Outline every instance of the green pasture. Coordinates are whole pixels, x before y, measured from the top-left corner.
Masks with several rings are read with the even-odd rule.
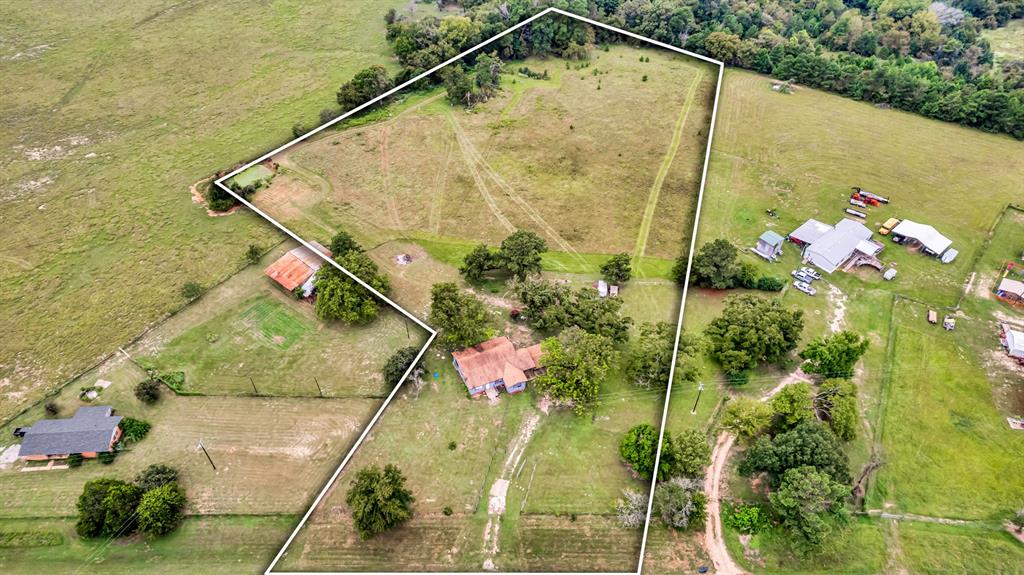
[[[0,253],[0,324],[8,327],[0,343],[0,380],[9,381],[0,402],[0,415],[9,416],[39,400],[47,391],[111,353],[184,303],[179,289],[189,281],[207,287],[236,272],[250,243],[266,248],[278,240],[277,232],[254,215],[242,212],[225,218],[210,218],[189,196],[190,185],[292,139],[292,124],[316,125],[320,109],[334,105],[336,89],[362,68],[375,63],[396,70],[386,41],[383,14],[390,6],[404,12],[408,0],[355,0],[338,6],[290,1],[254,5],[248,2],[180,3],[164,0],[136,1],[113,10],[106,2],[52,3],[29,10],[17,3],[0,4],[0,31],[7,54],[24,53],[24,57],[0,59],[0,73],[6,86],[0,108],[6,126],[0,133],[4,170],[0,220],[6,224]],[[248,32],[224,37],[225,25]]]
[[[768,228],[785,236],[810,217],[832,224],[842,218],[852,185],[889,197],[890,205],[870,209],[865,225],[874,229],[891,216],[929,224],[951,239],[960,256],[948,265],[885,240],[881,260],[894,263],[900,273],[894,282],[884,282],[878,273],[867,268],[854,274],[834,273],[830,279],[846,290],[858,287],[883,289],[946,306],[955,304],[975,258],[1000,210],[1008,203],[1021,200],[1019,175],[1006,167],[1024,163],[1024,149],[1010,139],[891,110],[878,110],[875,106],[800,87],[791,95],[772,92],[768,77],[731,69],[725,74],[697,246],[722,236],[739,246],[753,246],[758,236]],[[778,218],[768,217],[766,209],[776,209]],[[796,247],[788,243],[783,250],[794,253]],[[834,146],[823,146],[821,142],[843,142]]]
[[[388,306],[382,305],[380,316],[368,326],[348,326],[337,323],[325,323],[316,318],[311,302],[295,299],[263,274],[263,267],[295,245],[288,243],[273,251],[257,266],[253,266],[214,289],[188,309],[149,334],[131,350],[141,366],[161,372],[185,372],[185,382],[181,392],[203,395],[243,395],[323,397],[382,397],[391,390],[383,382],[381,368],[393,351],[404,346],[423,346],[425,333]]]
[[[47,572],[58,573],[89,572],[97,575],[149,572],[179,575],[261,573],[279,549],[280,543],[298,519],[298,515],[226,515],[226,516],[188,517],[177,530],[169,535],[151,540],[136,536],[110,544],[106,539],[84,540],[77,537],[72,519],[58,517],[20,520],[0,519],[0,538],[6,533],[21,533],[37,538],[59,538],[56,545],[0,545],[0,570],[11,575],[29,575],[39,573],[42,564]]]
[[[1024,436],[1010,429],[994,404],[985,366],[960,339],[969,321],[961,317],[957,331],[949,332],[925,320],[926,307],[901,302],[897,307],[895,336],[888,393],[883,407],[881,439],[884,463],[879,470],[868,500],[871,508],[893,507],[893,511],[962,519],[995,519],[1009,516],[1024,504]]]

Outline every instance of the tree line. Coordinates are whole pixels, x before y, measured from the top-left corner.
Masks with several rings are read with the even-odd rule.
[[[1008,59],[996,66],[992,50],[982,32],[1024,16],[1024,3],[1020,0],[960,0],[948,3],[925,0],[831,0],[811,4],[794,0],[750,0],[726,3],[707,0],[524,0],[448,0],[444,4],[463,6],[464,14],[410,19],[391,9],[386,15],[388,40],[402,68],[393,81],[381,67],[373,67],[374,82],[354,81],[339,91],[340,112],[356,106],[503,31],[550,5],[580,14],[741,67],[857,99],[1024,139],[1024,59]],[[536,55],[554,55],[585,60],[590,46],[622,41],[620,36],[568,18],[553,16],[535,22],[488,45],[485,57],[511,60]],[[424,81],[439,82],[449,78],[463,89],[448,92],[453,99],[467,103],[488,93],[479,83],[487,75],[475,64],[480,56],[473,54],[444,75]]]

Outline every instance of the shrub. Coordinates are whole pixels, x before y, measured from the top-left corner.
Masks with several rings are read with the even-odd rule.
[[[455,441],[450,441],[448,445],[448,449],[452,451],[456,450],[457,448],[457,442]]]
[[[749,383],[749,372],[743,371],[739,371],[741,372],[729,373],[727,375],[727,379],[728,383],[734,386],[743,386]]]
[[[723,507],[723,522],[732,529],[744,534],[754,534],[762,532],[769,527],[769,516],[768,511],[759,505],[749,504],[734,505],[730,503],[726,503]]]
[[[176,371],[174,372],[168,372],[155,375],[154,378],[159,380],[176,392],[181,393],[184,391],[185,377],[185,373],[181,371]]]
[[[262,251],[258,246],[254,244],[250,244],[246,251],[246,261],[250,264],[257,264],[260,260],[262,256]]]
[[[160,382],[151,378],[140,382],[136,386],[134,390],[134,394],[141,402],[148,404],[152,404],[159,400],[160,396]]]
[[[98,458],[101,463],[108,465],[114,462],[116,456],[116,452],[110,451],[105,452],[98,453]]]
[[[443,514],[446,516],[450,516],[453,514],[453,510],[450,506],[446,506],[443,510]]]
[[[80,537],[96,537],[101,535],[106,531],[105,527],[107,516],[107,508],[106,503],[108,495],[113,489],[129,487],[128,483],[119,480],[107,478],[101,478],[86,482],[76,504],[78,515],[75,528]]]
[[[122,419],[119,425],[122,431],[122,436],[121,441],[125,443],[132,443],[142,440],[148,433],[152,425],[145,421],[127,417]]]
[[[183,285],[180,291],[181,296],[188,301],[193,301],[202,295],[203,289],[198,283],[190,281]]]
[[[772,276],[763,276],[757,279],[756,289],[763,291],[773,292],[777,292],[782,290],[786,283],[783,279]]]
[[[307,131],[305,125],[301,123],[295,123],[292,127],[292,131],[293,137],[297,138],[303,135]]]
[[[84,461],[84,457],[80,454],[74,453],[76,454],[71,454],[66,458],[66,462],[69,468],[73,468],[80,467]]]
[[[139,473],[134,480],[135,484],[145,491],[149,491],[167,484],[176,482],[179,478],[179,474],[177,470],[166,465],[158,464],[152,464]]]
[[[183,489],[175,482],[171,482],[145,492],[137,506],[138,526],[139,530],[148,535],[154,536],[166,534],[173,530],[181,520],[187,500]]]
[[[419,349],[415,347],[404,347],[396,351],[387,361],[383,368],[382,372],[385,383],[388,387],[393,387],[397,385],[417,356]],[[411,376],[415,378],[417,372],[422,371],[422,367],[418,365],[411,373]]]
[[[45,404],[44,409],[46,415],[52,417],[58,415],[60,411],[59,405],[55,401],[50,401]]]

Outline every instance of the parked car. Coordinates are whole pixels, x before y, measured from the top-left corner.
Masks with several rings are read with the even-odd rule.
[[[799,271],[803,272],[806,275],[816,280],[820,280],[822,276],[817,271],[812,268],[808,267],[801,267]]]
[[[801,281],[797,281],[793,283],[794,288],[808,295],[813,296],[816,294],[816,289],[812,287],[809,283]]]
[[[792,277],[793,277],[800,282],[811,283],[814,279],[800,270],[793,270],[791,273]]]

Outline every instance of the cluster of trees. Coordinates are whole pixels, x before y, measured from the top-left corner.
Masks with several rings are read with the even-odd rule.
[[[873,0],[845,3],[839,0],[811,3],[788,0],[750,0],[722,3],[681,0],[602,0],[597,3],[606,21],[656,39],[709,55],[724,62],[857,99],[887,105],[939,119],[1024,138],[1024,61],[1010,60],[994,70],[991,46],[981,35],[984,29],[1003,25],[1010,19],[1024,16],[1024,4],[1016,0],[963,0],[953,3],[924,0]]]
[[[623,303],[621,299],[612,297],[601,298],[595,290],[586,287],[574,289],[565,284],[537,278],[515,282],[512,286],[514,293],[522,305],[521,315],[533,328],[543,331],[555,331],[575,326],[589,333],[605,336],[616,343],[622,343],[628,340],[630,327],[633,323],[632,319],[620,313]]]
[[[711,449],[705,434],[697,430],[690,429],[673,436],[667,432],[664,437],[657,473],[658,484],[654,495],[654,511],[667,526],[683,530],[702,525],[706,516],[706,497],[703,478],[704,469],[710,462]],[[630,429],[621,440],[619,450],[623,462],[640,478],[648,480],[653,476],[657,454],[658,432],[651,424],[639,424]],[[646,516],[646,501],[627,491],[624,498],[617,503],[618,520],[627,527],[638,526],[637,515]]]
[[[785,280],[772,276],[760,276],[756,266],[749,262],[740,261],[738,249],[725,239],[719,238],[702,246],[694,258],[690,278],[693,285],[706,288],[721,289],[743,288],[774,292],[780,291],[785,285]],[[676,261],[672,274],[679,284],[685,283],[686,275],[687,257],[684,253]]]
[[[994,70],[992,49],[981,33],[1024,15],[1024,4],[1018,0],[960,0],[954,3],[919,0],[870,0],[845,3],[840,0],[812,3],[791,0],[748,0],[727,3],[686,0],[511,0],[499,3],[465,0],[457,2],[467,9],[464,15],[410,20],[390,15],[387,36],[403,68],[398,80],[410,78],[517,23],[549,5],[602,20],[654,39],[708,55],[724,62],[857,99],[887,105],[939,119],[1024,138],[1024,60],[1007,60]],[[618,41],[615,36],[571,19],[544,18],[491,44],[499,59],[519,59],[536,54],[555,54],[574,59],[587,56],[587,45]]]
[[[723,410],[721,422],[722,426],[750,444],[739,466],[739,473],[748,476],[763,474],[772,492],[769,497],[770,513],[756,506],[742,506],[727,520],[736,522],[746,533],[765,528],[769,517],[792,534],[797,548],[807,551],[817,550],[844,523],[846,516],[845,499],[850,495],[852,482],[847,455],[841,443],[855,439],[859,420],[856,385],[849,379],[853,366],[866,349],[866,343],[853,333],[841,332],[813,342],[802,355],[817,367],[839,357],[835,371],[827,371],[830,375],[842,374],[846,376],[826,379],[817,386],[802,382],[785,386],[767,403],[745,398],[731,400]],[[842,346],[842,353],[821,354],[820,350]]]
[[[721,316],[715,319],[706,327],[704,334],[709,354],[722,368],[729,375],[743,374],[762,362],[769,363],[779,362],[797,346],[803,326],[803,311],[786,309],[778,300],[764,298],[749,294],[728,297]]]
[[[526,230],[518,230],[505,238],[497,250],[483,243],[479,244],[465,256],[459,271],[470,282],[481,282],[486,273],[494,270],[504,271],[514,278],[521,279],[541,271],[541,256],[547,249],[546,242],[534,232]]]
[[[157,464],[146,468],[131,482],[109,478],[94,479],[86,483],[77,503],[78,516],[76,523],[76,532],[83,537],[120,537],[130,535],[138,531],[151,536],[159,536],[170,532],[180,523],[187,501],[185,492],[177,482],[179,473],[171,467]]]
[[[380,303],[375,295],[339,269],[332,265],[324,265],[318,270],[314,286],[316,294],[315,311],[318,317],[324,320],[336,320],[351,324],[365,324],[374,320],[379,312]],[[390,282],[359,244],[347,232],[341,231],[331,241],[332,258],[340,265],[382,294],[387,294],[390,289]]]
[[[665,322],[660,322],[655,324],[646,323],[640,327],[640,335],[631,346],[626,364],[626,374],[630,381],[639,387],[648,388],[662,388],[667,386],[671,374],[673,351],[675,343],[675,327]],[[694,383],[700,374],[696,359],[700,351],[700,343],[698,338],[681,331],[678,352],[676,356],[674,380],[678,383]]]
[[[470,107],[477,103],[485,101],[494,95],[498,91],[500,82],[500,75],[503,69],[503,62],[496,55],[492,54],[481,54],[477,57],[474,65],[468,69],[461,63],[455,63],[441,70],[441,74],[449,103]]]
[[[351,511],[356,529],[362,539],[367,539],[403,523],[412,517],[411,505],[415,500],[410,490],[405,487],[405,477],[397,466],[389,464],[382,469],[376,466],[360,469],[346,494],[346,503]]]

